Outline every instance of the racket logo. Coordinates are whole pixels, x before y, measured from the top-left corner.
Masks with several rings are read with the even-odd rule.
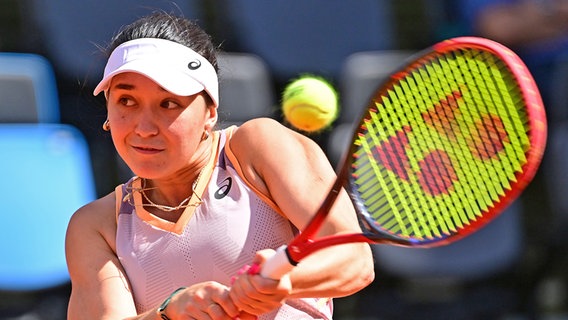
[[[420,185],[425,192],[431,195],[448,194],[451,190],[453,185],[458,179],[450,158],[446,152],[442,150],[437,149],[432,151],[431,151],[425,156],[423,160],[419,162],[420,170],[417,174]]]
[[[443,149],[437,148],[424,151],[422,158],[417,164],[417,170],[413,169],[407,153],[412,148],[408,135],[414,130],[410,125],[406,125],[375,147],[373,157],[379,159],[382,165],[388,170],[404,181],[410,182],[413,172],[423,192],[433,196],[450,193],[453,189],[453,185],[459,179],[451,156]],[[498,158],[498,154],[504,149],[506,143],[510,142],[502,120],[497,114],[483,114],[470,129],[458,129],[459,125],[457,118],[463,117],[458,107],[463,94],[459,91],[455,91],[421,114],[422,121],[429,128],[452,143],[457,143],[460,139],[466,142],[472,155],[476,158],[483,161]]]

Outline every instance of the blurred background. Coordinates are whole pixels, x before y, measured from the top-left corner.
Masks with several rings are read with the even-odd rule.
[[[435,249],[409,249],[375,246],[376,280],[367,288],[352,297],[336,299],[335,319],[568,319],[568,195],[568,165],[565,160],[568,156],[568,0],[152,0],[0,0],[0,149],[0,169],[5,187],[0,188],[2,199],[0,241],[0,319],[64,319],[70,289],[63,259],[63,236],[70,214],[84,203],[113,191],[115,186],[127,180],[130,173],[115,153],[109,134],[100,128],[106,117],[103,98],[92,96],[92,91],[102,73],[105,61],[103,50],[119,27],[157,9],[196,19],[223,52],[220,58],[221,105],[219,127],[237,124],[254,117],[267,116],[282,120],[279,104],[284,84],[303,73],[325,76],[340,91],[341,113],[330,129],[307,135],[321,145],[335,166],[349,138],[348,132],[375,88],[411,54],[449,37],[468,35],[487,37],[509,46],[526,62],[541,90],[549,122],[549,140],[543,163],[533,183],[507,211],[486,228],[458,243]],[[77,193],[73,202],[63,207],[72,193]]]

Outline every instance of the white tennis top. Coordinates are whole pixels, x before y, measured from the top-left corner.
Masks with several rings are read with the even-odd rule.
[[[156,217],[140,206],[142,200],[139,192],[131,192],[141,187],[141,179],[136,177],[116,188],[117,200],[117,254],[126,272],[132,288],[137,310],[143,312],[157,306],[172,292],[180,286],[186,286],[205,281],[216,281],[230,287],[230,279],[245,265],[250,263],[258,250],[269,248],[274,249],[290,241],[298,231],[281,213],[273,201],[266,196],[252,190],[250,184],[244,179],[237,161],[226,143],[236,127],[213,133],[213,155],[201,174],[195,193],[201,196],[202,203],[195,195],[190,201],[194,206],[187,207],[178,221],[174,223]],[[332,299],[290,299],[280,308],[258,319],[332,319]]]

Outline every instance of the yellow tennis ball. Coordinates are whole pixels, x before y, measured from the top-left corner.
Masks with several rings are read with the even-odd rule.
[[[282,100],[282,108],[285,119],[294,127],[305,132],[312,132],[319,131],[328,127],[337,118],[338,112],[338,96],[336,91],[331,84],[322,78],[309,75],[311,76],[303,76],[289,83],[284,90]]]

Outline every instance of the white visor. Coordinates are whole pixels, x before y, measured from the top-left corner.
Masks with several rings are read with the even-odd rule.
[[[218,94],[218,79],[216,71],[209,61],[191,49],[185,46],[172,41],[154,38],[141,38],[125,42],[118,46],[111,54],[106,65],[103,78],[94,90],[94,95],[108,90],[112,77],[122,72],[135,72],[146,76],[171,93],[181,96],[190,96],[205,90],[217,106],[219,101]]]

